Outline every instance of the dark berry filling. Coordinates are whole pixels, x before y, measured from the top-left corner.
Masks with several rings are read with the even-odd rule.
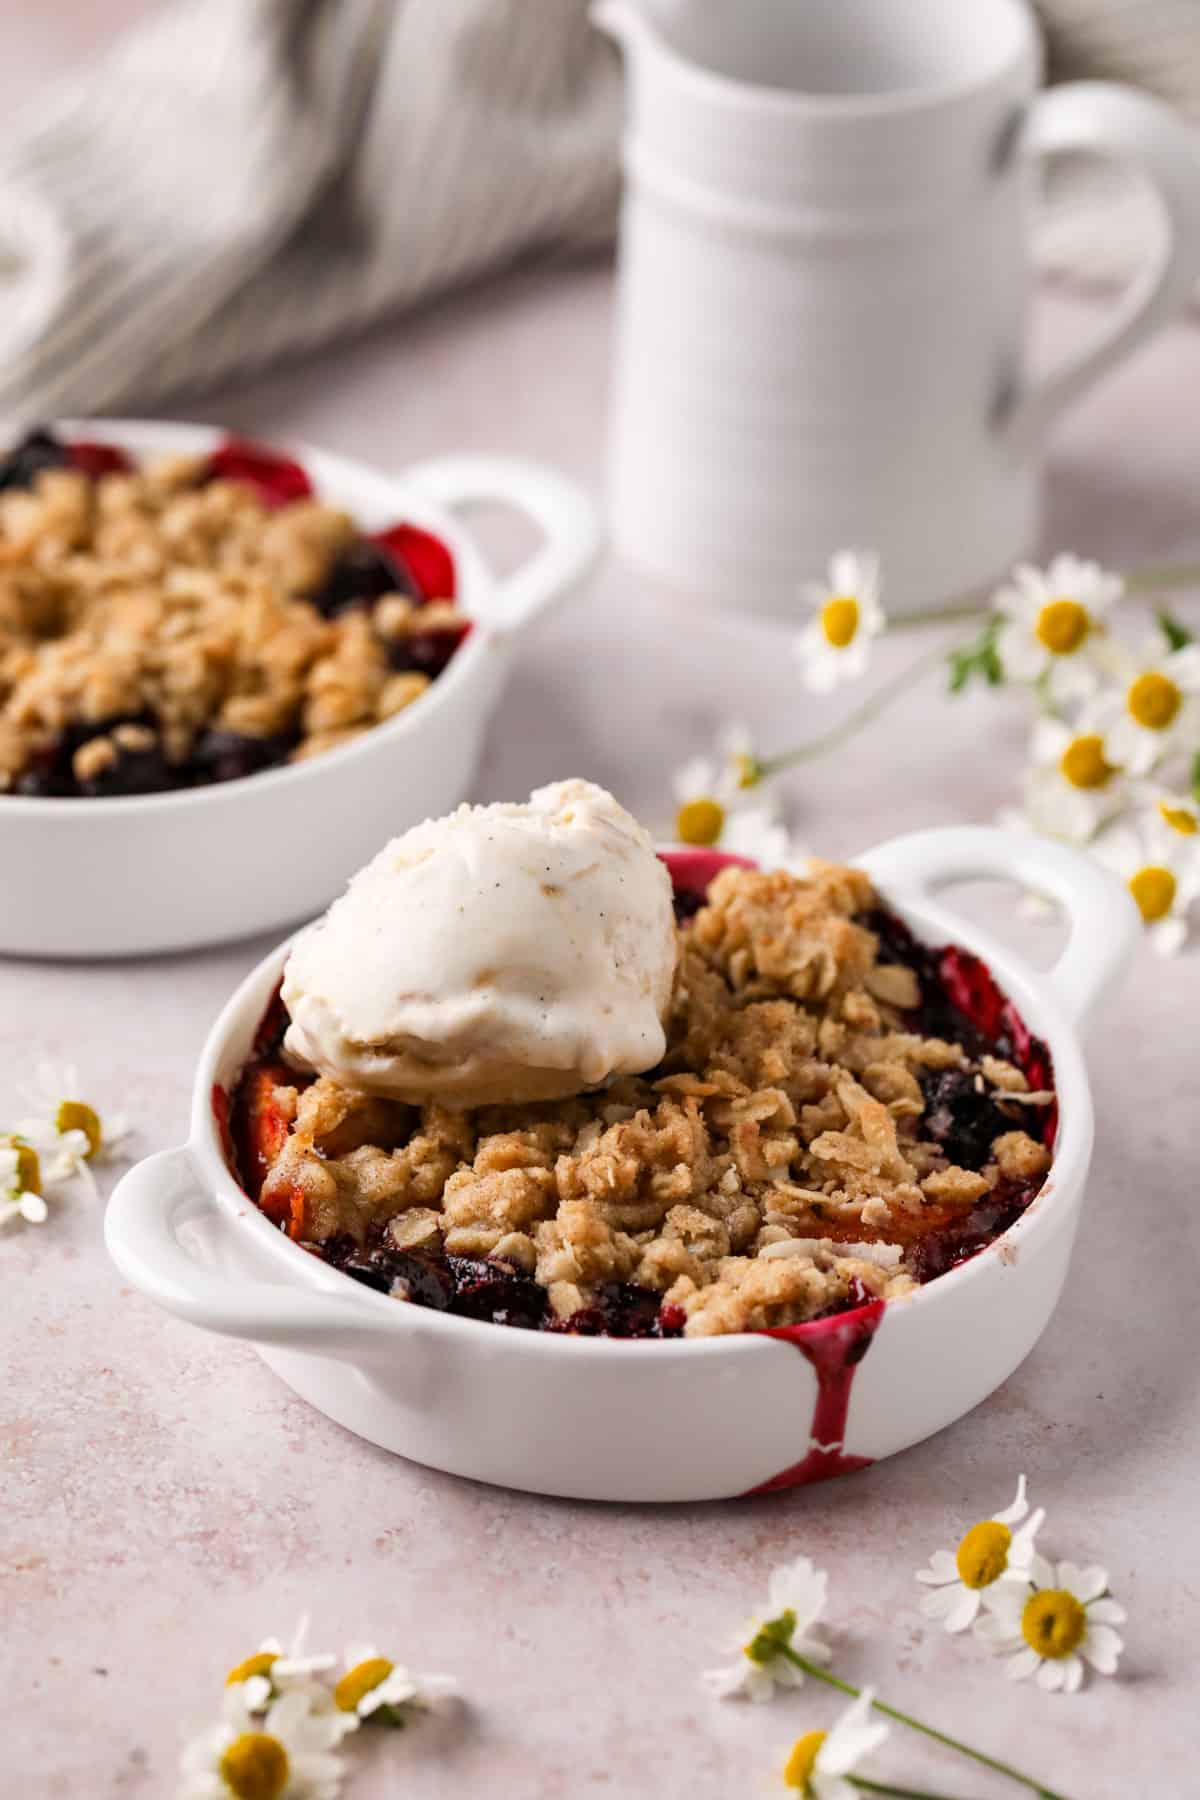
[[[469,624],[465,626],[413,632],[389,645],[388,657],[391,667],[398,672],[420,672],[434,679],[444,671],[470,630]]]
[[[70,457],[67,447],[47,430],[39,428],[33,431],[0,461],[0,490],[28,488],[33,485],[38,475],[47,470],[70,467]]]
[[[286,762],[295,741],[291,736],[251,736],[220,728],[209,727],[202,732],[193,745],[187,768],[192,784],[201,785],[243,778]]]
[[[399,594],[417,598],[417,590],[412,578],[405,566],[368,539],[360,539],[337,559],[321,586],[308,596],[310,603],[328,619],[353,609],[368,610],[374,601],[387,594]]]

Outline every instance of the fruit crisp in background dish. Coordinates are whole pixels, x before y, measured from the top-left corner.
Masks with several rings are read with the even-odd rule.
[[[791,1325],[901,1295],[975,1254],[1014,1222],[1037,1195],[1050,1164],[1056,1119],[1050,1063],[978,960],[959,949],[924,947],[883,907],[862,871],[815,863],[808,877],[724,867],[701,894],[687,888],[682,861],[675,899],[675,974],[665,1015],[665,1050],[652,1067],[563,1099],[454,1109],[433,1098],[418,1106],[299,1070],[285,1061],[286,1006],[275,1000],[232,1097],[230,1151],[243,1184],[269,1218],[305,1248],[395,1298],[525,1328],[619,1337],[710,1335]],[[571,833],[589,785],[570,782],[534,797]],[[468,809],[477,817],[531,809]]]
[[[320,502],[299,463],[232,439],[207,456],[173,456],[135,466],[123,450],[102,443],[65,441],[39,430],[0,462],[0,792],[44,797],[119,796],[198,787],[251,774],[343,744],[410,705],[446,667],[470,627],[453,604],[456,572],[440,540],[408,524],[367,535],[349,514]]]

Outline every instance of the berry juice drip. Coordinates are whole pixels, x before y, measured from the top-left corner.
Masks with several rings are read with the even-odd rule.
[[[758,1334],[790,1343],[813,1367],[818,1388],[808,1431],[808,1450],[801,1460],[747,1492],[751,1495],[778,1491],[846,1474],[870,1466],[871,1458],[846,1454],[844,1444],[851,1393],[856,1371],[871,1345],[886,1308],[884,1300],[875,1299],[846,1313],[798,1325],[771,1328]]]

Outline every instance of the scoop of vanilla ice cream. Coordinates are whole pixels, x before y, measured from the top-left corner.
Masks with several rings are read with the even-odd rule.
[[[454,1107],[566,1097],[616,1074],[645,1071],[662,1058],[676,950],[671,881],[645,830],[606,790],[580,779],[542,787],[524,804],[464,805],[448,817],[423,823],[393,840],[356,876],[325,916],[298,941],[286,965],[281,995],[292,1017],[284,1048],[292,1060],[354,1088],[415,1103],[436,1099]]]

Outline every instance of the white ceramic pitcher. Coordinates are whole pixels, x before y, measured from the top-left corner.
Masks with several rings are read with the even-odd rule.
[[[832,6],[797,0],[601,0],[594,17],[623,43],[628,67],[628,112],[611,442],[611,504],[615,542],[634,564],[706,600],[794,618],[798,582],[820,574],[835,548],[862,544],[882,553],[891,610],[949,602],[999,575],[1035,538],[1044,431],[1057,412],[1183,305],[1200,273],[1200,138],[1152,99],[1112,83],[1079,83],[1036,94],[1043,58],[1035,24],[1021,0],[839,0]],[[1023,375],[1023,344],[1031,281],[1029,204],[1036,159],[1063,150],[1127,157],[1160,195],[1165,224],[1160,251],[1074,359],[1034,386]]]

